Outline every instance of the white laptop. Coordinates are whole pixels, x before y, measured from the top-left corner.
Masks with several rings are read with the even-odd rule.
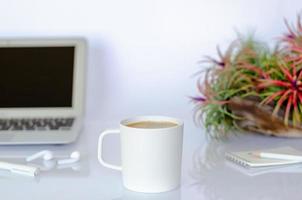
[[[84,108],[84,88],[86,57],[86,43],[84,39],[80,38],[46,38],[38,39],[29,38],[25,39],[0,39],[0,144],[63,144],[75,141],[80,131],[83,120]]]

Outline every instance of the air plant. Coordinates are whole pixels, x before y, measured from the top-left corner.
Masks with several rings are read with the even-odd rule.
[[[223,54],[219,48],[217,48],[219,60],[208,56],[200,63],[205,64],[209,64],[204,77],[200,77],[197,84],[199,95],[191,98],[195,104],[195,120],[204,124],[208,132],[215,136],[226,136],[232,130],[245,129],[241,124],[248,124],[249,128],[246,129],[273,135],[278,130],[268,128],[262,130],[264,120],[247,117],[247,115],[252,115],[251,110],[242,110],[238,111],[232,110],[235,101],[234,99],[248,100],[252,99],[254,109],[259,109],[264,112],[263,117],[268,112],[271,117],[271,122],[276,122],[279,118],[283,124],[282,130],[302,130],[301,126],[302,118],[302,27],[299,15],[295,26],[291,26],[285,21],[288,31],[278,42],[274,50],[270,50],[265,43],[259,42],[252,38],[244,39],[240,37],[232,43]],[[252,119],[253,123],[245,122]],[[244,105],[249,105],[246,100]],[[286,133],[281,136],[287,136]]]
[[[292,118],[291,120],[294,126],[300,126],[301,118],[302,106],[301,108],[302,100],[302,84],[301,80],[302,76],[302,70],[297,70],[298,66],[293,63],[289,66],[285,64],[280,64],[276,66],[280,71],[280,79],[274,79],[269,77],[266,79],[260,79],[259,81],[260,83],[256,86],[261,90],[265,91],[264,95],[265,99],[260,103],[264,104],[268,104],[273,101],[275,101],[275,107],[272,114],[276,115],[282,106],[285,107],[284,121],[285,125],[288,125],[290,120],[289,117],[290,112],[292,112]]]

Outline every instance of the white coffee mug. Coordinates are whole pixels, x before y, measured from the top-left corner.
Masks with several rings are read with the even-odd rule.
[[[122,171],[123,181],[125,187],[130,190],[139,192],[154,193],[169,191],[179,186],[180,184],[181,172],[181,165],[183,133],[183,121],[174,118],[159,116],[144,116],[124,120],[120,122],[120,129],[114,129],[106,130],[99,136],[98,151],[98,160],[103,166],[112,169]],[[105,162],[102,156],[102,146],[104,137],[109,134],[120,134],[121,140],[121,166],[118,166]],[[135,128],[127,126],[128,125],[137,122],[142,122],[144,121],[171,122],[175,124],[175,126],[164,128]]]

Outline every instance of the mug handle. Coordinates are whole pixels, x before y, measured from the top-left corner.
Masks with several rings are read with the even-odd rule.
[[[122,167],[117,165],[110,164],[105,161],[104,161],[102,153],[103,151],[103,141],[105,136],[111,134],[120,134],[120,130],[118,129],[110,129],[103,131],[99,137],[98,144],[98,159],[101,165],[103,165],[105,167],[116,170],[121,171],[122,169]]]

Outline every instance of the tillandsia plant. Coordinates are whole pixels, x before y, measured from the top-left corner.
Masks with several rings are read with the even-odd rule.
[[[271,49],[264,43],[257,41],[252,37],[244,38],[240,37],[230,44],[224,53],[217,47],[218,59],[207,56],[200,64],[208,66],[201,74],[197,84],[199,94],[191,98],[195,104],[195,121],[203,123],[208,133],[215,137],[227,136],[231,132],[238,130],[242,130],[276,136],[285,137],[302,137],[302,23],[299,15],[296,23],[292,27],[285,19],[285,24],[287,28],[287,33],[280,37],[274,49]]]

